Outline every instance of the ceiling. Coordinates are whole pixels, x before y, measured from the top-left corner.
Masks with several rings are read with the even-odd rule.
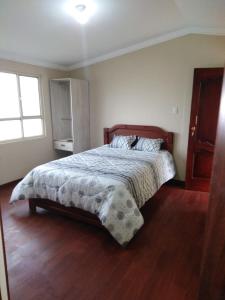
[[[4,58],[62,69],[70,69],[94,63],[112,57],[133,51],[154,44],[191,33],[216,34],[225,35],[225,0],[93,0],[96,4],[96,13],[86,25],[79,25],[67,11],[66,6],[70,0],[0,0],[0,57]]]

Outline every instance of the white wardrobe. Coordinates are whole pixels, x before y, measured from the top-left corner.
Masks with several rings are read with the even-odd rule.
[[[51,106],[54,147],[57,150],[68,152],[77,153],[84,151],[90,148],[90,117],[89,108],[88,85],[88,81],[69,78],[61,78],[59,79],[51,79],[50,82]]]

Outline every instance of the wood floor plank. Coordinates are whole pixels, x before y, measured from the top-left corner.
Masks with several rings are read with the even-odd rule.
[[[12,300],[55,300],[59,299],[100,300],[148,300],[193,300],[197,299],[198,286],[206,215],[208,204],[208,194],[188,191],[172,186],[164,186],[153,198],[144,211],[145,225],[131,242],[126,249],[120,247],[107,232],[89,225],[80,223],[73,220],[39,210],[39,214],[30,216],[27,201],[22,201],[11,207],[8,202],[13,186],[8,185],[2,188],[0,192],[3,210],[3,219],[4,225],[11,297]]]

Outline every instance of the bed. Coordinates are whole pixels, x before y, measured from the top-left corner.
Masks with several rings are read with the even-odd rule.
[[[93,149],[61,159],[53,161],[35,168],[27,174],[21,182],[15,187],[11,196],[10,202],[13,203],[19,200],[29,199],[29,203],[30,213],[36,213],[36,207],[43,208],[50,211],[54,211],[73,218],[77,220],[86,222],[108,230],[117,242],[124,246],[128,243],[142,226],[144,221],[141,211],[144,207],[145,202],[151,198],[160,188],[163,184],[175,176],[175,168],[172,155],[173,141],[173,133],[164,130],[158,127],[150,126],[128,125],[117,125],[113,127],[104,129],[104,146]],[[158,138],[163,139],[162,150],[157,153],[122,149],[108,147],[114,135],[119,135],[126,136],[131,135],[149,138]]]

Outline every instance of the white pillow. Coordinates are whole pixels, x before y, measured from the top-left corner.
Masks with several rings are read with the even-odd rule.
[[[136,137],[137,136],[126,136],[114,135],[112,142],[110,143],[110,147],[114,148],[131,149],[131,146],[134,141],[135,141]]]
[[[153,139],[140,137],[138,140],[137,144],[131,149],[136,150],[150,152],[159,152],[161,148],[162,142],[163,144],[163,139]]]

